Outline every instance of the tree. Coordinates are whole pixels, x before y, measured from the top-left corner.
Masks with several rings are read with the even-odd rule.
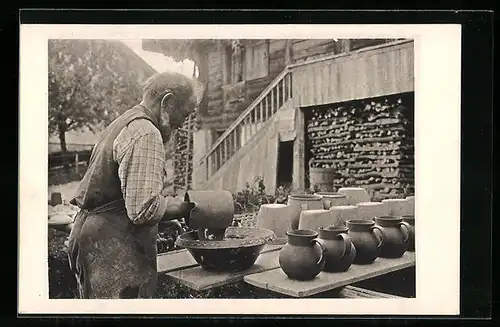
[[[187,59],[193,61],[195,66],[194,68],[193,77],[197,83],[196,93],[199,101],[199,110],[204,111],[207,106],[208,98],[205,91],[207,89],[209,70],[209,61],[208,57],[209,53],[209,47],[216,46],[219,41],[217,40],[203,39],[165,39],[157,40],[145,39],[143,42],[143,49],[147,51],[160,52],[170,57],[175,61],[179,62]]]
[[[124,44],[118,41],[100,40],[49,40],[48,46],[49,110],[49,134],[59,136],[62,152],[67,152],[66,139],[66,132],[73,130],[81,130],[85,128],[95,131],[95,127],[104,126],[108,124],[121,113],[138,103],[141,98],[141,82],[156,72]]]

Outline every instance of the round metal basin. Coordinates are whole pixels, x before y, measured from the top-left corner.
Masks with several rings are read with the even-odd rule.
[[[249,268],[254,264],[261,252],[265,244],[272,241],[276,238],[274,234],[271,230],[261,228],[227,227],[224,240],[199,240],[197,231],[193,231],[185,233],[179,236],[175,243],[178,247],[186,248],[200,266],[205,270],[221,272],[232,272],[244,270]]]

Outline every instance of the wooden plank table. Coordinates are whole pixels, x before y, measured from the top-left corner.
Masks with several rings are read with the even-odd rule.
[[[243,271],[232,273],[224,273],[207,271],[201,268],[187,250],[180,250],[170,252],[157,256],[158,273],[164,273],[169,279],[198,291],[203,291],[230,284],[235,282],[242,281],[244,276],[248,274],[257,273],[276,268],[276,256],[283,245],[274,245],[266,244],[260,255],[252,267]],[[275,251],[276,255],[272,255]]]
[[[315,279],[308,281],[298,281],[289,279],[279,267],[278,262],[278,253],[269,253],[275,256],[274,260],[278,266],[277,268],[263,272],[245,276],[244,281],[249,284],[264,289],[294,297],[306,297],[339,288],[372,278],[411,267],[415,265],[415,252],[406,252],[401,258],[393,259],[377,258],[372,264],[366,265],[352,265],[347,272],[333,273],[321,272]]]
[[[233,273],[219,273],[206,271],[201,268],[187,250],[178,250],[158,255],[157,259],[158,267],[158,273],[163,274],[173,281],[198,291],[203,291],[241,281],[257,287],[292,296],[307,296],[338,288],[340,297],[349,298],[369,297],[384,298],[396,296],[367,290],[349,285],[353,283],[409,267],[415,264],[414,253],[406,253],[402,259],[386,259],[378,258],[372,265],[360,266],[352,265],[348,272],[335,274],[321,273],[315,280],[306,282],[296,282],[288,280],[279,267],[279,251],[284,245],[271,245],[267,244],[264,248],[254,266],[244,271]],[[287,283],[291,283],[296,288],[290,288]]]

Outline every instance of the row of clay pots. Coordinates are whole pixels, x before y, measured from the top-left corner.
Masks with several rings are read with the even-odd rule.
[[[309,280],[315,278],[321,271],[330,272],[346,272],[352,264],[372,264],[377,257],[394,258],[400,257],[407,251],[414,251],[414,244],[415,236],[413,216],[400,217],[392,216],[377,217],[373,220],[347,220],[346,226],[319,228],[319,232],[314,230],[304,229],[287,231],[288,241],[279,254],[279,263],[281,268],[289,278],[297,280]]]
[[[414,197],[409,197],[406,199],[387,199],[380,202],[371,202],[368,193],[363,188],[341,188],[338,193],[324,193],[290,195],[287,204],[265,204],[261,206],[257,218],[257,227],[267,228],[273,230],[278,238],[285,239],[287,230],[306,229],[316,230],[320,227],[345,225],[346,220],[362,219],[370,220],[377,216],[391,216],[414,215]]]

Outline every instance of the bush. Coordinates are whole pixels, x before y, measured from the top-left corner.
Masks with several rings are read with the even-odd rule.
[[[272,195],[267,195],[265,191],[265,187],[264,182],[262,177],[258,176],[253,179],[253,185],[247,182],[245,189],[233,195],[235,206],[235,214],[238,214],[258,211],[261,205],[267,203],[275,203],[276,197]]]

